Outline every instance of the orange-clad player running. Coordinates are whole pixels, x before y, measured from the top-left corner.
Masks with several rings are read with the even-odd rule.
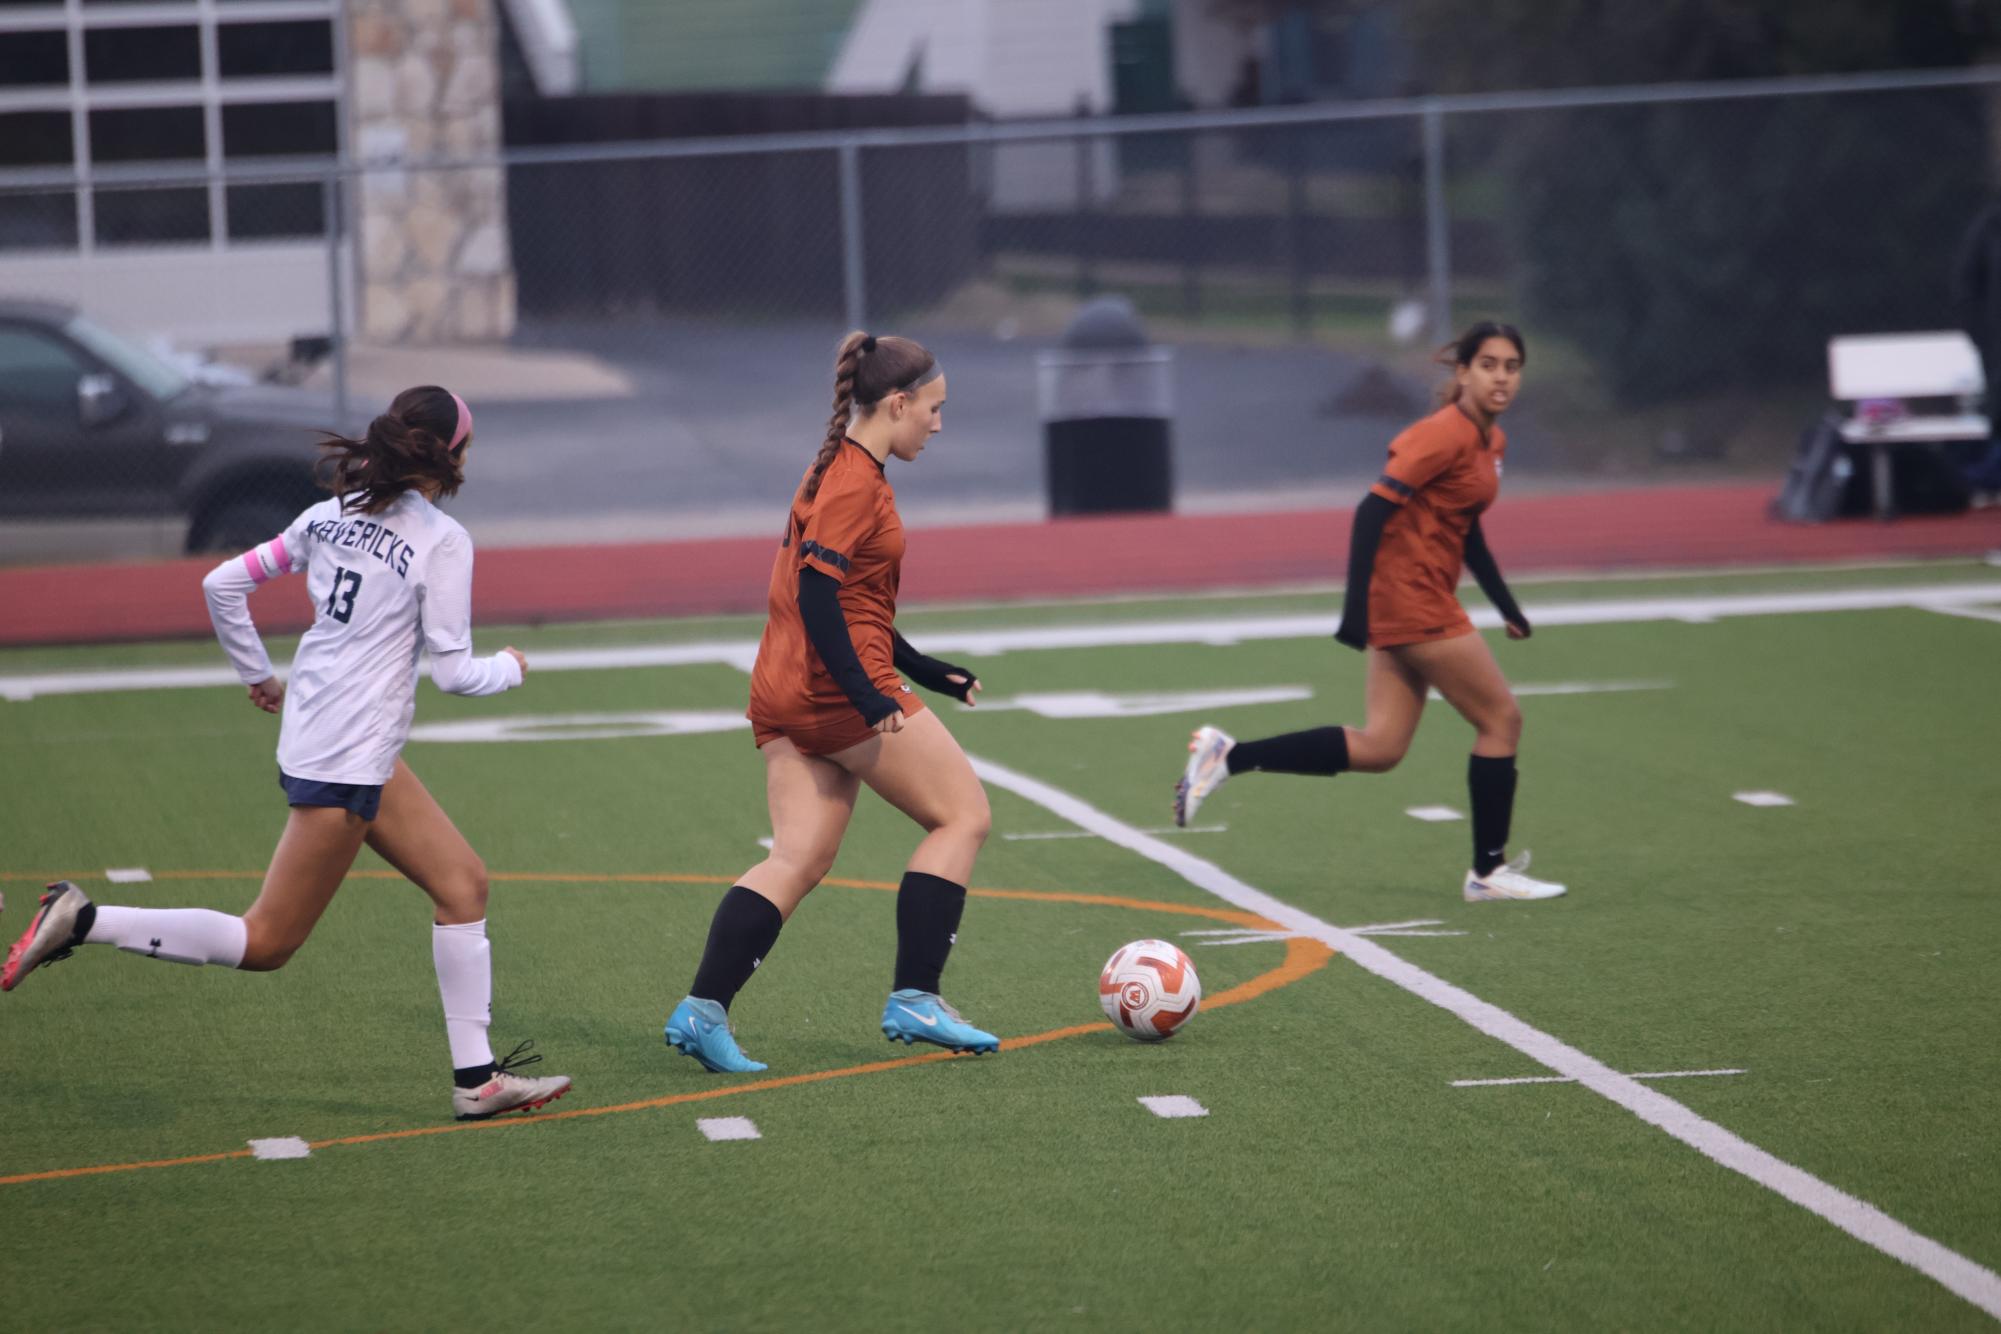
[[[1454,368],[1443,407],[1394,438],[1385,470],[1355,513],[1343,616],[1335,639],[1367,654],[1366,721],[1362,728],[1333,726],[1240,743],[1212,725],[1196,730],[1174,804],[1176,824],[1189,824],[1201,803],[1233,774],[1253,771],[1330,775],[1346,771],[1385,772],[1395,767],[1408,750],[1430,690],[1435,688],[1477,731],[1467,772],[1472,810],[1473,863],[1461,886],[1466,901],[1547,899],[1565,894],[1565,886],[1527,876],[1527,853],[1509,863],[1506,854],[1516,782],[1516,754],[1522,728],[1520,709],[1486,642],[1476,633],[1455,592],[1462,570],[1470,570],[1503,619],[1509,639],[1526,639],[1532,632],[1484,540],[1479,518],[1497,496],[1506,441],[1497,421],[1516,396],[1526,355],[1522,335],[1509,324],[1478,323],[1440,354]]]
[[[718,905],[693,984],[664,1027],[665,1042],[719,1073],[765,1070],[738,1049],[727,1014],[731,1001],[772,948],[784,923],[831,867],[864,782],[926,831],[898,887],[895,980],[880,1025],[890,1040],[927,1041],[954,1051],[997,1051],[999,1040],[965,1022],[938,994],[940,977],[960,924],[970,871],[991,825],[985,790],[952,735],[901,678],[972,704],[980,684],[970,671],[918,654],[893,628],[904,537],[886,467],[889,460],[914,461],[941,426],[946,384],[935,357],[912,340],[854,332],[843,338],[837,353],[833,410],[821,448],[795,494],[771,575],[768,618],[753,673],[748,716],[765,763],[773,838],[770,856],[743,874]]]

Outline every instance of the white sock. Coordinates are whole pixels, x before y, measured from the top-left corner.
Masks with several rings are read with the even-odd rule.
[[[159,909],[97,904],[94,921],[84,943],[111,944],[120,949],[171,962],[192,965],[212,964],[235,968],[241,964],[246,949],[247,933],[243,918],[205,909]]]
[[[457,1069],[490,1064],[494,1061],[488,1038],[492,994],[490,948],[485,919],[473,923],[450,925],[433,924],[433,955],[444,1012],[453,1068]]]

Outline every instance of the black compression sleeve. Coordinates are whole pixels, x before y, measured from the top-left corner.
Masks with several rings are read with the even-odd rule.
[[[1470,528],[1465,543],[1465,562],[1481,589],[1506,621],[1527,634],[1531,629],[1528,620],[1515,600],[1503,579],[1497,563],[1485,541],[1480,523],[1476,518]]]
[[[893,628],[893,661],[897,670],[925,689],[967,702],[975,675],[971,670],[930,657],[919,652]],[[948,679],[955,674],[965,678],[958,683]]]
[[[837,684],[871,726],[899,709],[897,703],[880,692],[863,668],[856,653],[838,598],[839,583],[827,574],[808,566],[800,570],[798,603],[807,636]]]
[[[1375,556],[1387,521],[1396,507],[1389,501],[1371,492],[1357,507],[1353,518],[1347,578],[1341,622],[1334,636],[1338,641],[1360,651],[1368,646],[1369,593]]]

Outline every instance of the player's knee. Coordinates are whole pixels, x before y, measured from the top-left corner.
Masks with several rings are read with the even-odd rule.
[[[475,856],[465,865],[454,869],[439,892],[434,895],[437,921],[443,925],[463,925],[483,920],[487,914],[490,886],[489,873],[482,859]]]
[[[976,846],[982,846],[990,835],[992,826],[991,808],[982,791],[977,806],[967,813],[959,822],[966,838]]]
[[[809,889],[819,884],[830,871],[838,851],[838,844],[830,847],[813,847],[802,849],[788,847],[774,848],[770,860],[781,867],[787,879],[804,889]]]
[[[239,970],[263,972],[275,971],[283,967],[303,945],[305,941],[277,933],[251,919],[245,918],[245,951],[239,966]]]
[[[1350,769],[1357,772],[1370,773],[1386,773],[1396,768],[1409,750],[1409,738],[1386,739],[1350,732]]]
[[[1518,704],[1511,698],[1489,723],[1488,729],[1497,739],[1505,741],[1511,748],[1519,742],[1523,729],[1523,717]]]

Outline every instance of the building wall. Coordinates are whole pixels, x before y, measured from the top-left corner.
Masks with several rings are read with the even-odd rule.
[[[78,4],[0,5],[0,186],[0,291],[70,302],[136,332],[207,342],[277,339],[330,328],[326,194],[315,174],[336,164],[342,130],[338,0],[294,0],[281,9],[193,0],[154,0],[144,5]],[[306,180],[227,186],[211,176],[270,166],[303,172]]]

